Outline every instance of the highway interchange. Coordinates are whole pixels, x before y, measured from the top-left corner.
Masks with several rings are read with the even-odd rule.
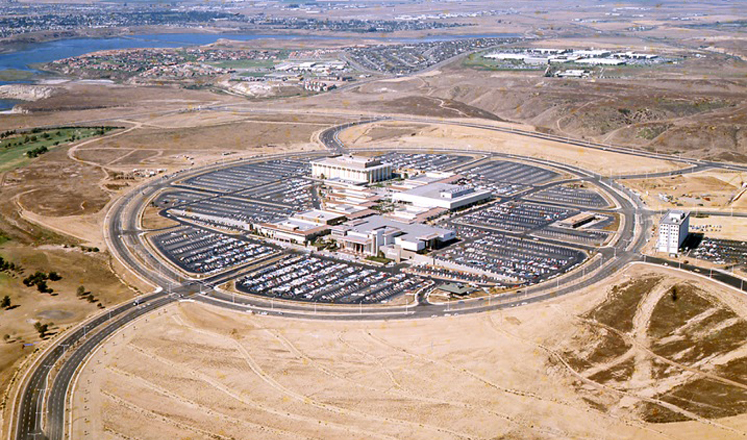
[[[663,176],[696,172],[711,168],[747,171],[747,167],[688,159],[564,138],[535,132],[471,123],[447,122],[451,124],[550,140],[591,149],[615,151],[644,158],[663,159],[684,163],[691,166],[676,171],[636,175],[609,177],[565,164],[508,154],[479,152],[488,157],[520,160],[542,166],[550,166],[603,189],[616,202],[616,211],[623,220],[617,239],[610,245],[595,250],[594,255],[580,268],[551,280],[499,297],[442,304],[432,304],[420,297],[416,302],[402,306],[314,306],[223,292],[214,288],[237,275],[244,267],[236,267],[225,273],[195,281],[153,255],[144,242],[144,231],[140,226],[140,215],[152,197],[175,182],[213,170],[234,166],[239,162],[221,163],[164,177],[150,182],[126,195],[112,205],[106,217],[105,236],[111,253],[122,264],[144,281],[158,287],[155,292],[110,309],[64,335],[40,355],[27,372],[14,408],[14,426],[11,435],[18,440],[45,439],[61,440],[66,437],[66,402],[76,373],[89,355],[109,337],[129,323],[150,312],[171,303],[187,298],[215,306],[247,312],[308,319],[362,320],[381,319],[410,319],[479,312],[500,308],[519,306],[570,293],[602,281],[632,262],[672,265],[668,260],[641,256],[640,251],[648,239],[655,213],[646,209],[639,198],[616,181],[629,178]],[[354,124],[344,124],[321,132],[319,139],[330,152],[339,153],[346,150],[337,134]],[[742,280],[727,273],[703,269],[691,264],[679,264],[681,269],[704,275],[708,272],[712,278],[737,288],[743,288]],[[396,118],[400,120],[437,124],[445,122],[421,118]],[[449,150],[448,153],[475,154],[473,150],[465,151]],[[377,119],[371,119],[357,123],[368,123]]]

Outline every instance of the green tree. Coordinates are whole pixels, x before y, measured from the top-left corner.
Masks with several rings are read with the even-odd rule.
[[[40,322],[36,322],[34,325],[35,330],[39,333],[40,338],[44,338],[47,334],[48,328],[48,324],[43,324]]]
[[[82,285],[77,288],[77,292],[76,293],[78,297],[80,297],[85,296],[86,292],[85,287]]]
[[[9,296],[7,295],[5,295],[0,302],[0,308],[9,308],[11,305],[11,300]]]

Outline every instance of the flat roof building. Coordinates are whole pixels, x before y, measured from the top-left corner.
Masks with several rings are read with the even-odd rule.
[[[304,245],[308,242],[312,241],[317,237],[325,234],[329,231],[330,225],[336,224],[345,219],[345,216],[337,213],[319,210],[311,210],[299,213],[280,221],[260,224],[257,227],[258,232],[276,240],[300,244]]]
[[[559,222],[559,226],[575,229],[579,228],[595,220],[596,218],[596,214],[588,212],[582,212],[563,220]]]
[[[485,189],[477,189],[461,185],[456,185],[444,183],[431,183],[397,193],[392,196],[394,201],[410,203],[415,206],[430,208],[443,208],[451,210],[466,206],[482,201],[490,199],[492,192]]]
[[[677,254],[682,244],[689,234],[689,212],[678,210],[670,210],[662,218],[659,224],[659,239],[657,243],[657,251],[671,254]]]
[[[331,228],[331,238],[338,242],[341,248],[352,253],[376,256],[383,246],[397,245],[405,250],[415,252],[430,248],[452,240],[456,238],[456,234],[453,230],[421,224],[409,224],[395,221],[379,215],[374,215],[360,219],[351,221]]]
[[[368,157],[348,155],[340,155],[311,161],[312,169],[312,176],[317,178],[332,179],[338,179],[359,184],[371,183],[390,179],[392,176],[392,165],[384,162],[375,157]]]

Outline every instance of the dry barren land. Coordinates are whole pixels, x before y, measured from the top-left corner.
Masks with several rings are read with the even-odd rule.
[[[481,439],[529,439],[566,438],[589,439],[741,439],[747,432],[747,377],[743,368],[747,351],[747,301],[733,291],[688,275],[637,265],[619,274],[609,288],[596,288],[544,304],[479,315],[397,322],[322,322],[272,318],[227,311],[194,303],[180,303],[141,320],[114,336],[90,359],[77,381],[71,420],[74,438],[308,439]]]

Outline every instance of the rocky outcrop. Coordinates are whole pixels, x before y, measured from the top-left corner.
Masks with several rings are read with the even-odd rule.
[[[26,101],[36,101],[48,98],[52,96],[56,93],[57,89],[51,86],[24,84],[10,84],[0,86],[0,99],[12,99]]]

